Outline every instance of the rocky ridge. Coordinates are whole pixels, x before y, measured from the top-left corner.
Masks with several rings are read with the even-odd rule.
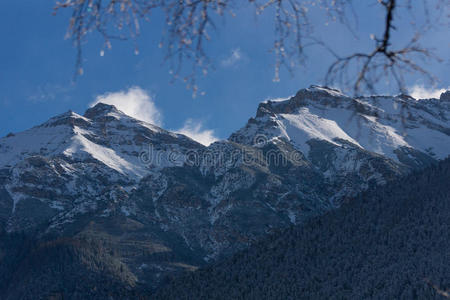
[[[99,243],[133,274],[133,283],[155,288],[166,274],[179,270],[192,269],[240,250],[273,230],[296,224],[340,206],[342,202],[351,201],[360,192],[373,185],[383,184],[414,169],[423,168],[450,154],[450,103],[445,98],[417,100],[405,95],[393,97],[380,96],[357,98],[349,97],[334,89],[312,86],[285,100],[264,102],[259,105],[256,116],[228,139],[206,147],[183,135],[173,133],[126,115],[112,106],[101,103],[87,110],[83,116],[69,111],[29,130],[0,139],[0,226],[9,233],[25,231],[43,239],[62,237]]]

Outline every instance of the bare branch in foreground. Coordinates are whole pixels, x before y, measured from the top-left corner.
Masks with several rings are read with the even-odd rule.
[[[423,67],[416,62],[418,59],[423,61],[428,60],[432,60],[441,61],[438,57],[433,54],[431,50],[421,47],[419,43],[420,34],[417,33],[406,46],[398,50],[391,50],[391,32],[396,29],[393,24],[394,15],[394,11],[396,7],[396,0],[391,0],[383,1],[379,0],[379,3],[385,7],[386,13],[385,27],[383,36],[380,40],[373,36],[376,45],[375,49],[369,53],[355,53],[346,57],[338,57],[335,52],[331,52],[336,58],[335,62],[331,64],[327,72],[325,80],[327,84],[337,83],[343,86],[348,86],[354,81],[353,88],[355,94],[359,94],[365,91],[375,92],[375,85],[383,78],[387,79],[393,78],[396,83],[398,88],[402,93],[406,92],[404,76],[408,73],[420,73],[427,80],[432,83],[437,79]],[[357,73],[356,79],[348,74],[353,72]]]
[[[337,51],[318,39],[310,19],[310,10],[315,7],[325,12],[329,22],[340,22],[355,36],[347,13],[349,9],[357,22],[357,12],[353,9],[352,0],[246,0],[255,6],[256,14],[273,13],[275,39],[271,50],[275,56],[275,72],[274,81],[280,81],[280,71],[283,67],[291,73],[299,66],[305,67],[308,59],[305,49],[312,46],[321,46],[328,50],[336,60],[331,64],[325,77],[325,83],[329,85],[338,85],[342,88],[352,87],[355,94],[360,94],[366,91],[374,92],[376,85],[383,79],[394,81],[400,91],[405,92],[405,74],[418,73],[433,84],[436,80],[420,62],[433,60],[440,61],[430,49],[422,47],[419,42],[421,35],[419,31],[403,48],[393,50],[392,33],[396,29],[394,25],[395,13],[398,7],[412,10],[412,6],[419,4],[410,0],[377,0],[384,9],[384,31],[381,38],[373,37],[375,48],[370,53],[357,52],[344,57],[337,55]],[[208,55],[206,45],[211,38],[211,32],[216,29],[215,20],[224,17],[226,12],[233,14],[231,8],[243,3],[236,0],[67,0],[63,2],[56,2],[55,13],[60,9],[67,8],[72,10],[67,36],[71,38],[77,50],[76,61],[77,76],[83,73],[83,44],[88,34],[94,31],[99,32],[105,41],[99,55],[104,55],[106,49],[110,49],[112,40],[131,40],[135,46],[135,54],[139,53],[136,38],[140,33],[140,22],[149,20],[152,12],[156,10],[164,13],[166,24],[159,47],[165,49],[165,62],[169,64],[173,80],[180,79],[193,91],[193,97],[198,93],[197,79],[199,74],[205,75],[214,68],[213,61]],[[425,15],[429,23],[429,11],[425,10]],[[422,4],[427,8],[427,1],[423,0]],[[438,4],[444,0],[436,0]]]

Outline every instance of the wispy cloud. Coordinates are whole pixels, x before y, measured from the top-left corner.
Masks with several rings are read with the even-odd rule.
[[[96,97],[95,101],[90,104],[91,107],[98,103],[103,103],[113,105],[118,109],[130,116],[135,118],[158,126],[162,125],[163,116],[156,106],[152,97],[143,89],[139,87],[132,87],[127,90],[115,92],[107,93]],[[218,140],[215,134],[214,130],[204,128],[203,123],[189,118],[187,119],[182,128],[174,131],[185,135],[206,146]]]
[[[35,103],[40,103],[48,101],[57,100],[63,100],[65,101],[70,99],[69,92],[74,89],[74,85],[71,83],[64,84],[48,83],[44,83],[46,84],[39,85],[35,88],[27,98],[28,101]]]
[[[100,102],[113,105],[126,114],[135,118],[158,126],[162,126],[162,114],[157,108],[151,96],[143,89],[139,87],[132,87],[125,91],[107,93],[96,97],[95,101],[90,104],[91,107]]]
[[[446,91],[446,89],[428,88],[423,85],[415,85],[407,89],[409,93],[409,94],[416,99],[424,99],[435,98],[439,98],[442,93]]]
[[[191,120],[193,119],[188,119],[184,124],[184,126],[180,129],[176,131],[189,137],[206,146],[207,146],[214,142],[218,140],[218,139],[215,134],[214,130],[208,129],[204,129],[203,126],[202,122]]]
[[[243,58],[243,54],[239,48],[236,48],[231,50],[231,54],[226,58],[221,61],[221,65],[224,67],[230,67],[234,66]]]

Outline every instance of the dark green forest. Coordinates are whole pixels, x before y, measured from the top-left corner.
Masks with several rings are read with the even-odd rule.
[[[297,226],[270,236],[229,259],[180,277],[171,278],[156,294],[155,299],[442,299],[450,293],[450,158],[436,166],[410,175],[383,187],[368,191],[334,211],[312,220],[303,226]]]

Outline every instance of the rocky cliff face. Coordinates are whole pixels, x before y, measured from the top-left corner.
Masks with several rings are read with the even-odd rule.
[[[300,223],[309,218],[335,208],[371,185],[382,184],[413,169],[430,165],[450,154],[450,102],[436,99],[416,100],[407,96],[351,98],[334,89],[314,87],[297,92],[294,97],[281,101],[267,101],[260,104],[256,116],[228,139],[205,147],[183,135],[175,134],[125,115],[114,107],[100,103],[81,116],[71,111],[27,131],[0,139],[0,226],[8,232],[32,232],[41,239],[55,236],[99,243],[134,274],[136,282],[154,288],[165,274],[182,269],[190,269],[235,252],[274,229]]]
[[[49,230],[63,224],[72,222],[80,215],[97,210],[101,207],[125,198],[144,176],[164,168],[183,164],[182,154],[187,151],[204,147],[184,136],[172,133],[129,117],[110,105],[99,104],[85,112],[85,116],[70,112],[55,117],[37,127],[0,140],[0,167],[3,175],[2,193],[3,215],[9,210],[9,217],[2,219],[0,223],[9,231],[34,230],[41,226],[46,227],[39,230]],[[144,157],[139,155],[151,144],[154,150]],[[171,159],[168,155],[175,150],[181,155],[175,159]],[[158,153],[159,157],[149,157],[153,153]]]

